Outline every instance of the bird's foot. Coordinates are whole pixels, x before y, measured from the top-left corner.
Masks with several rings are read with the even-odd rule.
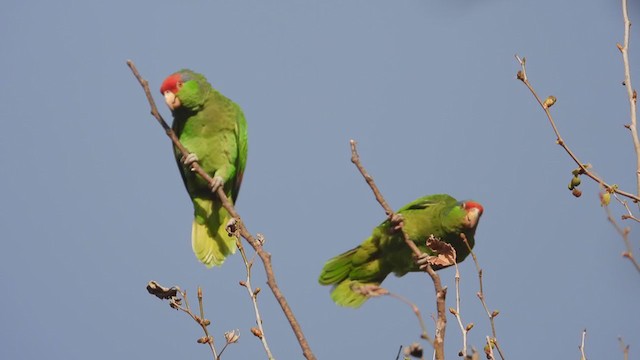
[[[418,265],[420,270],[425,271],[430,264],[430,261],[431,255],[423,252],[420,254],[421,255],[416,257],[416,262]]]
[[[390,220],[392,227],[393,231],[401,231],[403,227],[404,223],[404,219],[402,215],[400,214],[393,214]]]
[[[191,167],[192,164],[199,161],[199,160],[198,156],[194,153],[189,153],[188,155],[184,156],[182,156],[180,161],[181,161],[184,166],[187,167],[191,168],[193,170]]]
[[[224,185],[224,181],[222,177],[215,175],[212,180],[209,184],[211,191],[215,193],[219,187],[223,186]]]

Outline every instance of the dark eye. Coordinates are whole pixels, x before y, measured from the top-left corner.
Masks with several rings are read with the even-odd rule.
[[[176,86],[178,90],[183,86],[183,82],[177,82]]]

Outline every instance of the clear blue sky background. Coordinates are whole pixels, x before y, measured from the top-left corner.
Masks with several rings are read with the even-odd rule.
[[[192,210],[163,131],[149,114],[143,92],[124,63],[132,58],[161,101],[157,90],[165,76],[185,66],[206,74],[212,84],[243,107],[250,127],[249,161],[237,207],[251,231],[265,233],[278,280],[319,359],[394,359],[399,346],[416,341],[420,331],[410,309],[390,298],[372,300],[359,310],[341,308],[330,302],[329,289],[316,283],[324,261],[364,240],[385,215],[349,159],[349,139],[356,139],[364,162],[395,209],[421,195],[443,192],[481,202],[486,210],[478,229],[476,251],[484,271],[488,305],[501,311],[497,321],[498,339],[509,359],[578,358],[581,329],[588,328],[586,351],[594,359],[623,358],[616,337],[623,336],[637,359],[640,350],[639,275],[620,255],[624,247],[599,206],[597,185],[583,180],[583,197],[577,200],[565,189],[575,166],[557,144],[543,113],[516,77],[515,53],[527,56],[530,79],[542,95],[553,94],[560,100],[552,110],[568,144],[605,179],[634,191],[634,158],[630,137],[623,125],[629,121],[621,58],[614,44],[622,40],[623,27],[619,1],[278,1],[140,1],[79,2],[63,1],[5,2],[0,17],[0,119],[1,208],[0,285],[3,290],[0,312],[0,359],[131,359],[210,358],[207,348],[194,342],[202,334],[197,324],[146,293],[145,286],[150,279],[192,291],[201,284],[213,334],[221,344],[223,331],[240,328],[242,339],[223,356],[228,359],[265,358],[260,343],[248,332],[255,322],[250,301],[238,283],[245,275],[240,256],[232,257],[223,268],[208,270],[195,261],[189,244]],[[301,359],[299,346],[257,266],[253,282],[264,289],[259,297],[268,341],[277,359]],[[476,323],[469,342],[480,349],[491,327],[475,294],[479,286],[472,261],[461,264],[463,321]],[[417,302],[427,318],[436,310],[432,284],[422,273],[388,278],[384,286]],[[449,358],[456,358],[462,339],[451,315],[446,339]],[[632,35],[632,65],[637,87],[640,82],[640,34],[636,27]],[[453,305],[453,269],[440,272]],[[640,24],[639,3],[632,2],[631,15]],[[640,228],[633,226],[632,239],[637,251]]]

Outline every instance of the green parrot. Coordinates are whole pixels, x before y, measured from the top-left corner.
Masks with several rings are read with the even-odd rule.
[[[189,156],[183,157],[179,150],[174,147],[174,152],[183,181],[194,206],[194,218],[192,226],[192,248],[197,258],[208,267],[221,265],[227,257],[236,251],[235,239],[227,235],[226,226],[231,217],[213,192],[222,185],[226,195],[234,204],[238,195],[247,159],[247,127],[244,115],[240,107],[217,91],[210,85],[204,76],[187,69],[183,69],[167,77],[162,84],[160,89],[173,115],[172,128],[181,142],[190,152]],[[189,169],[195,160],[214,180],[212,186]]]
[[[365,285],[378,285],[392,272],[397,276],[402,276],[408,272],[420,270],[409,247],[405,244],[401,231],[395,231],[390,220],[386,220],[374,229],[371,236],[358,246],[329,260],[323,268],[318,281],[323,285],[334,285],[330,296],[338,305],[356,308],[360,306],[369,298],[365,295],[356,291],[354,287]],[[426,247],[426,240],[431,234],[454,247],[456,251],[458,264],[468,256],[469,250],[458,234],[464,233],[472,248],[474,244],[474,236],[478,222],[483,212],[483,208],[479,203],[472,201],[460,202],[445,193],[421,197],[403,207],[397,212],[404,218],[404,230],[412,241],[427,255],[432,255],[432,251]],[[436,271],[444,266],[432,266]]]

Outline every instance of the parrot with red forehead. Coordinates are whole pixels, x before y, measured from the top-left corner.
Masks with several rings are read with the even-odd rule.
[[[358,246],[329,260],[322,270],[319,279],[320,285],[332,285],[331,297],[338,305],[356,308],[361,306],[368,298],[358,287],[369,285],[379,285],[391,272],[400,277],[409,272],[421,271],[413,256],[411,250],[405,243],[401,231],[396,231],[391,221],[386,220],[374,229],[371,236]],[[449,244],[455,249],[458,263],[464,260],[471,253],[459,234],[464,233],[471,247],[475,244],[474,237],[478,222],[483,212],[483,208],[479,203],[472,201],[461,202],[446,194],[436,194],[422,197],[404,206],[397,212],[404,220],[403,230],[425,255],[433,255],[433,251],[426,247],[426,239],[432,235]],[[439,270],[445,266],[434,265],[434,270]]]
[[[229,236],[226,230],[226,226],[231,217],[214,193],[221,185],[229,200],[235,203],[240,187],[247,159],[247,125],[241,108],[212,87],[204,76],[187,69],[183,69],[167,77],[163,82],[160,90],[173,116],[172,129],[189,152],[189,156],[183,157],[180,151],[174,147],[174,154],[183,180],[194,207],[194,216],[191,239],[193,251],[198,259],[208,267],[222,265],[225,259],[236,250],[235,239]],[[208,183],[191,170],[191,164],[196,161],[213,179],[213,184]]]

